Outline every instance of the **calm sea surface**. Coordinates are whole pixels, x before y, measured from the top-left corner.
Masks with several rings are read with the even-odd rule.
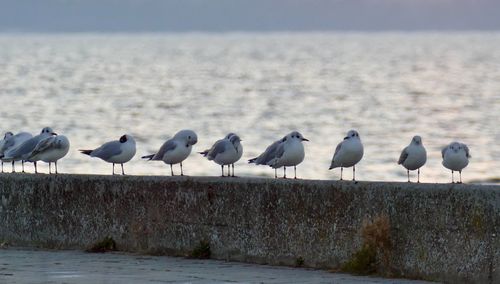
[[[125,34],[84,34],[52,35],[0,34],[0,131],[28,131],[36,134],[45,126],[52,126],[56,132],[67,135],[71,142],[70,154],[60,163],[60,172],[110,174],[110,164],[80,154],[77,149],[95,147],[128,132],[136,137],[138,153],[125,169],[128,174],[164,175],[171,172],[164,163],[141,161],[139,156],[153,152],[179,129],[192,129],[198,133],[199,140],[193,151],[201,151],[229,132],[237,132],[243,140],[244,156],[236,166],[236,175],[272,176],[275,172],[268,167],[249,165],[245,161],[259,154],[272,142],[293,130],[298,130],[311,141],[306,144],[306,159],[298,168],[299,177],[314,179],[339,179],[339,170],[327,171],[333,151],[349,129],[357,129],[365,146],[365,155],[357,168],[357,179],[406,181],[406,171],[396,164],[400,152],[416,133],[421,135],[428,152],[428,160],[422,171],[422,182],[449,182],[450,174],[441,164],[440,148],[455,139],[470,145],[472,158],[463,175],[465,181],[486,180],[500,175],[500,33],[414,33],[408,34],[386,33],[276,33],[272,34],[155,34],[147,35]],[[191,175],[220,175],[220,167],[193,152],[184,165],[185,173]],[[352,174],[350,170],[344,172],[349,179]]]

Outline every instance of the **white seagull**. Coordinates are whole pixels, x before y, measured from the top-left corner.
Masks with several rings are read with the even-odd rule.
[[[426,162],[427,157],[426,150],[422,143],[422,140],[420,136],[414,136],[410,144],[402,150],[398,163],[407,169],[408,182],[410,182],[409,171],[417,170],[417,177],[418,175],[417,181],[419,184],[420,167],[422,167]]]
[[[156,161],[162,161],[166,164],[169,164],[171,169],[171,175],[174,176],[173,167],[172,169],[173,164],[177,164],[180,163],[181,175],[183,177],[183,173],[182,162],[190,155],[193,145],[197,144],[197,136],[195,132],[191,130],[181,130],[172,138],[166,141],[160,148],[156,154],[144,156],[141,158]]]
[[[275,179],[277,176],[276,172],[277,168],[283,167],[284,171],[283,178],[286,178],[286,167],[294,166],[294,178],[297,179],[296,170],[296,166],[302,162],[305,156],[304,147],[302,143],[304,141],[310,141],[303,137],[302,134],[297,131],[293,131],[282,139],[277,141],[267,148],[265,152],[256,158],[249,160],[250,163],[265,164],[275,169]]]
[[[16,147],[11,150],[7,151],[4,158],[7,160],[15,161],[22,160],[22,172],[24,172],[24,162],[27,161],[29,156],[36,146],[40,141],[53,135],[58,135],[53,132],[52,128],[48,127],[44,127],[39,134],[25,141],[17,147]],[[37,165],[34,161],[35,173],[37,173]]]
[[[122,169],[122,175],[125,175],[123,167],[123,164],[131,160],[136,152],[136,143],[133,137],[129,134],[125,134],[118,140],[108,142],[97,148],[93,150],[78,150],[82,153],[88,155],[92,157],[97,157],[113,165],[113,169],[112,174],[115,175],[114,169],[116,164],[120,164]]]
[[[342,180],[343,167],[353,167],[353,181],[355,181],[355,165],[362,159],[364,151],[358,132],[354,130],[350,130],[347,135],[342,142],[338,144],[335,150],[329,170],[330,169],[341,167],[341,171],[340,180]]]
[[[240,137],[233,133],[229,133],[224,139],[217,140],[212,147],[200,153],[209,160],[213,161],[221,166],[222,177],[224,177],[224,165],[228,165],[228,176],[230,176],[230,166],[233,165],[233,178],[234,176],[234,163],[238,161],[241,157],[242,151],[241,141]]]
[[[59,173],[58,172],[57,167],[57,161],[62,158],[68,153],[70,145],[69,141],[66,136],[62,135],[56,135],[44,139],[39,142],[31,153],[27,160],[34,162],[42,160],[44,162],[49,163],[49,174],[51,174],[51,163],[55,163],[55,174]]]
[[[241,156],[242,158],[243,151],[243,147],[241,143],[236,143],[237,151],[238,155],[237,155],[238,157],[236,161],[240,160]],[[232,136],[237,134],[233,133],[228,133],[225,138],[229,138],[228,139]],[[232,165],[232,175],[234,178],[234,162]],[[240,138],[240,142],[242,141]]]
[[[454,171],[458,171],[460,175],[460,179],[459,183],[462,183],[461,175],[461,171],[467,166],[471,157],[469,149],[465,144],[458,142],[453,142],[442,149],[443,166],[451,170],[452,174],[452,183],[454,183],[454,176],[453,178]]]
[[[1,148],[0,149],[0,157],[2,160],[2,164],[3,166],[3,162],[12,162],[12,171],[14,174],[15,170],[14,163],[15,165],[15,160],[8,158],[5,157],[6,153],[10,152],[18,147],[27,140],[33,137],[30,133],[26,132],[21,132],[15,135],[6,134],[7,138],[5,138],[4,142]]]

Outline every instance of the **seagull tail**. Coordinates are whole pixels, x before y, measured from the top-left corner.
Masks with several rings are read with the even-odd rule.
[[[257,158],[251,158],[253,159],[249,159],[248,162],[249,163],[256,163]]]
[[[206,150],[202,152],[197,152],[200,154],[204,156],[205,158],[208,154],[209,150]]]
[[[150,155],[143,156],[140,158],[145,159],[152,160],[155,155],[156,154],[152,154]]]
[[[93,150],[79,150],[82,154],[91,155],[91,154]]]

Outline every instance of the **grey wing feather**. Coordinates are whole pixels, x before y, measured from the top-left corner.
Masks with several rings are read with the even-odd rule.
[[[407,159],[408,155],[407,148],[406,146],[401,153],[399,160],[398,159],[398,164],[400,164],[405,163],[403,162]]]
[[[164,155],[168,152],[173,150],[177,147],[177,143],[172,139],[169,139],[163,144],[159,150],[154,156],[152,159],[153,160],[162,160]]]
[[[264,153],[263,153],[257,158],[256,163],[257,164],[266,164],[271,160],[275,158],[277,150],[282,141],[283,140],[280,140],[276,141],[267,148]]]
[[[121,146],[119,141],[112,141],[104,144],[100,147],[91,152],[91,156],[100,158],[104,160],[107,160],[114,156],[119,155],[122,151],[120,146]]]
[[[466,157],[468,158],[472,158],[471,157],[468,146],[464,144],[461,145],[464,147],[466,153]]]
[[[30,158],[54,146],[54,142],[56,141],[56,137],[55,136],[51,136],[40,141],[36,146],[31,153],[29,157]]]
[[[337,155],[340,151],[342,146],[342,142],[338,144],[335,150],[334,154],[332,158],[331,164],[329,168],[330,169],[332,169],[336,167],[335,164],[335,160],[337,157]]]
[[[444,147],[441,151],[442,155],[443,160],[445,155],[447,148],[448,150],[448,146]]]
[[[341,148],[342,143],[339,143],[336,148],[333,156],[335,159],[336,154],[337,155]]]
[[[283,156],[284,152],[284,143],[280,143],[278,146],[278,147],[274,156],[276,158],[281,158]]]
[[[0,148],[0,153],[3,153],[8,149],[14,145],[14,141],[13,137],[11,137],[6,140],[5,141],[1,149]]]
[[[208,154],[208,156],[210,160],[214,159],[217,155],[226,151],[228,144],[229,141],[225,140],[220,140],[219,142],[218,140],[210,150]]]
[[[28,157],[24,157],[31,153],[31,151],[35,148],[39,141],[36,139],[33,138],[26,141],[17,148],[10,156],[16,158],[22,158],[24,159]]]

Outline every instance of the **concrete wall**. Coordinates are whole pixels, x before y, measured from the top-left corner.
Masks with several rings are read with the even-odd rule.
[[[337,268],[359,250],[362,242],[360,231],[363,219],[371,219],[381,214],[388,214],[391,226],[391,266],[401,276],[453,282],[500,283],[500,186],[363,182],[355,184],[351,182],[241,178],[113,176],[1,174],[0,179],[0,240],[14,245],[82,249],[107,236],[115,238],[120,250],[177,255],[186,255],[202,240],[209,240],[213,258],[260,263],[294,265],[299,257],[303,258],[306,266],[324,268]]]

